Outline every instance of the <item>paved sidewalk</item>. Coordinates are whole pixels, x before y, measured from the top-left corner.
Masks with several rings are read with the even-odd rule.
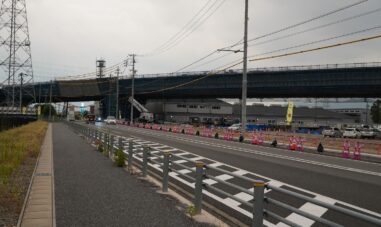
[[[53,151],[52,142],[52,127],[50,123],[41,149],[40,156],[38,162],[33,178],[30,190],[26,204],[21,218],[20,227],[32,227],[36,226],[43,227],[48,227],[55,226],[54,211],[54,201],[53,197],[54,189],[54,179],[53,170],[52,149]]]
[[[202,224],[193,221],[177,208],[178,204],[170,197],[156,193],[157,188],[152,188],[152,185],[144,181],[140,180],[135,176],[130,176],[125,170],[115,167],[110,159],[105,157],[83,139],[77,135],[66,125],[62,123],[55,123],[53,127],[54,161],[56,217],[57,226],[170,226],[201,226]]]

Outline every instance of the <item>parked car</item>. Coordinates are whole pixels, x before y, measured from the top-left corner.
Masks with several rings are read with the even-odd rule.
[[[335,127],[330,127],[332,128],[325,129],[322,131],[322,135],[325,137],[333,137],[337,138],[342,137],[342,133],[339,128]]]
[[[238,124],[234,124],[228,127],[229,130],[235,130],[236,131],[241,129],[241,124],[240,123]]]
[[[116,118],[113,116],[109,116],[103,121],[107,124],[112,124],[116,125],[117,121],[116,123]]]
[[[366,128],[361,131],[361,137],[364,138],[368,138],[373,139],[377,137],[378,139],[380,136],[380,132],[376,129],[370,128]]]
[[[359,129],[355,128],[346,128],[343,134],[343,137],[346,138],[361,138],[361,133]]]

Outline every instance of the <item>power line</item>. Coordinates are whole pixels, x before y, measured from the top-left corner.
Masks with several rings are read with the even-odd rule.
[[[187,27],[191,25],[195,19],[199,16],[201,12],[203,12],[208,5],[212,2],[212,0],[208,0],[198,12],[184,25],[181,29],[165,42],[150,53],[149,53],[145,55],[150,55],[163,48],[166,46],[182,33],[183,31],[187,29]],[[217,2],[216,0],[214,4]]]
[[[337,36],[327,38],[314,41],[306,43],[293,46],[285,48],[283,48],[266,52],[254,55],[249,56],[251,57],[254,57],[261,56],[274,53],[288,50],[306,46],[315,44],[332,40],[350,36],[355,35],[374,30],[379,29],[381,28],[381,25],[380,25],[378,26],[377,26],[360,30],[353,32],[348,33]]]
[[[286,27],[257,37],[248,40],[250,42],[264,38],[283,32],[290,29],[295,28],[300,26],[317,20],[336,13],[353,7],[359,5],[368,1],[369,0],[362,0],[355,3],[351,4],[345,6],[323,14],[317,16],[312,18]],[[178,72],[196,64],[202,61],[216,53],[218,51],[214,51],[209,54],[205,56],[186,66],[185,66],[175,72]],[[232,45],[221,48],[219,49],[229,49],[239,45],[243,44],[242,38],[241,40]],[[213,62],[220,59],[230,55],[233,53],[229,53],[225,55],[217,58],[211,61],[212,62]],[[373,13],[370,10],[369,14]],[[358,15],[359,18],[362,15]],[[206,64],[203,64],[200,66],[204,65]]]
[[[164,53],[168,51],[176,46],[185,39],[202,25],[221,7],[226,0],[222,0],[215,8],[214,6],[219,2],[216,0],[212,5],[212,6],[207,9],[202,15],[202,16],[197,19],[188,29],[170,43],[164,47],[157,52],[153,54],[156,55]]]
[[[266,57],[260,58],[251,59],[248,61],[258,61],[272,59],[277,58],[294,55],[306,53],[320,50],[337,47],[352,44],[367,41],[375,39],[381,38],[381,34],[379,35],[373,36],[359,39],[330,45],[314,48],[309,49],[305,50],[299,51],[283,54]]]
[[[175,71],[175,72],[179,72],[187,68],[188,68],[193,65],[198,63],[199,62],[204,61],[202,60],[206,59],[214,54],[218,52],[217,50],[213,52],[208,54],[205,56],[185,66],[184,66],[181,68]]]
[[[256,46],[272,42],[281,40],[283,39],[292,37],[298,35],[324,28],[334,25],[338,24],[352,20],[363,17],[363,16],[367,16],[371,14],[376,13],[381,11],[381,8],[377,8],[377,9],[369,11],[353,16],[342,19],[332,22],[322,25],[317,26],[310,28],[297,32],[286,35],[272,39],[257,43],[250,45],[249,46],[249,47]]]
[[[364,3],[368,1],[369,0],[362,0],[345,6],[328,12],[313,18],[294,24],[278,30],[250,39],[249,38],[249,42],[250,42],[267,37],[273,35],[280,33],[287,30],[295,28],[300,26],[314,21],[331,15],[339,12],[353,7]],[[238,44],[242,44],[242,42],[241,42]]]

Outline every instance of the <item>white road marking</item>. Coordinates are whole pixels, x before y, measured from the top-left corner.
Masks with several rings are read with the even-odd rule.
[[[215,178],[225,181],[234,178],[230,175],[226,174],[221,174],[223,175],[216,176]]]
[[[181,159],[183,160],[178,160],[172,162],[180,164],[188,162],[188,161]]]
[[[254,198],[253,196],[248,194],[244,192],[240,192],[240,193],[233,195],[236,197],[247,202],[248,201],[252,200]],[[251,191],[253,191],[252,189]]]
[[[181,169],[183,170],[178,170],[178,172],[184,174],[190,173],[193,172],[187,169]]]
[[[203,182],[209,185],[212,185],[218,183],[218,182],[211,179],[205,179]]]
[[[218,144],[210,142],[203,141],[191,139],[189,138],[183,138],[175,136],[171,136],[165,135],[166,137],[184,141],[211,146],[223,148],[233,150],[240,151],[246,153],[250,153],[265,156],[294,161],[304,163],[320,166],[333,168],[353,172],[371,175],[377,176],[381,177],[381,173],[377,172],[370,171],[364,170],[348,167],[338,165],[319,162],[305,159],[275,154],[251,149],[243,148],[239,148],[231,146]],[[140,133],[151,135],[157,135],[157,133],[150,133],[134,130]]]
[[[259,177],[270,180],[268,183],[278,187],[284,185],[299,191],[307,193],[314,195],[316,199],[332,204],[336,203],[340,203],[344,205],[380,218],[381,218],[381,214],[350,204],[337,200],[318,194],[313,192],[277,181],[265,176],[260,175],[255,173],[251,173]],[[233,203],[228,206],[234,209],[243,214],[251,218],[253,217],[251,213],[237,206],[236,207]],[[194,183],[190,183],[180,178],[175,174],[171,171],[170,175],[177,180],[189,186],[194,188]],[[210,160],[216,162],[209,165],[216,167],[222,165],[237,169],[236,171],[245,171],[232,166],[215,161],[204,157],[205,159]],[[204,194],[220,202],[227,200],[219,197],[207,191],[204,191]],[[301,208],[308,210],[320,210],[320,214],[323,210],[316,208],[314,204],[309,205],[308,206],[306,202]],[[187,154],[191,154],[196,155],[192,153],[178,149],[178,151],[185,152],[180,154],[182,155]],[[157,170],[162,171],[162,170],[156,163],[156,166],[149,163],[149,165],[154,166]],[[265,225],[268,226],[275,226],[275,225],[265,220]],[[288,217],[297,219],[298,217],[292,214]],[[142,159],[134,155],[135,159],[142,161]],[[149,134],[144,132],[137,131],[144,134]],[[268,190],[268,192],[272,190]],[[226,177],[221,177],[224,178]],[[248,189],[251,190],[253,189]]]
[[[204,159],[205,158],[198,156],[200,157],[191,158],[191,160],[196,161]]]
[[[248,171],[242,170],[238,170],[233,172],[234,174],[242,176],[249,173]]]

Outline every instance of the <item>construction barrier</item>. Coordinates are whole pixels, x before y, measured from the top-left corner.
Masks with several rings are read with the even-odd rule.
[[[203,128],[201,134],[201,136],[206,137],[212,138],[210,137],[214,136],[212,134],[212,129],[210,128]]]
[[[342,157],[343,158],[350,158],[350,149],[351,145],[349,141],[347,140],[345,140],[343,144]]]
[[[356,160],[361,160],[361,152],[363,145],[364,144],[359,144],[361,143],[357,141],[354,145],[353,159]]]
[[[289,136],[289,150],[297,150],[297,142],[295,136],[291,136],[290,138]]]
[[[304,144],[306,141],[303,137],[299,136],[300,137],[296,138],[297,147],[296,148],[297,151],[304,151]]]
[[[195,134],[194,129],[193,127],[188,127],[185,129],[185,133],[189,135],[194,135]]]
[[[258,133],[254,131],[252,137],[252,144],[258,145],[262,145],[264,142],[264,136],[262,132],[258,134]]]
[[[223,139],[229,141],[233,140],[233,132],[230,130],[226,130],[228,129],[224,130],[224,134]]]

